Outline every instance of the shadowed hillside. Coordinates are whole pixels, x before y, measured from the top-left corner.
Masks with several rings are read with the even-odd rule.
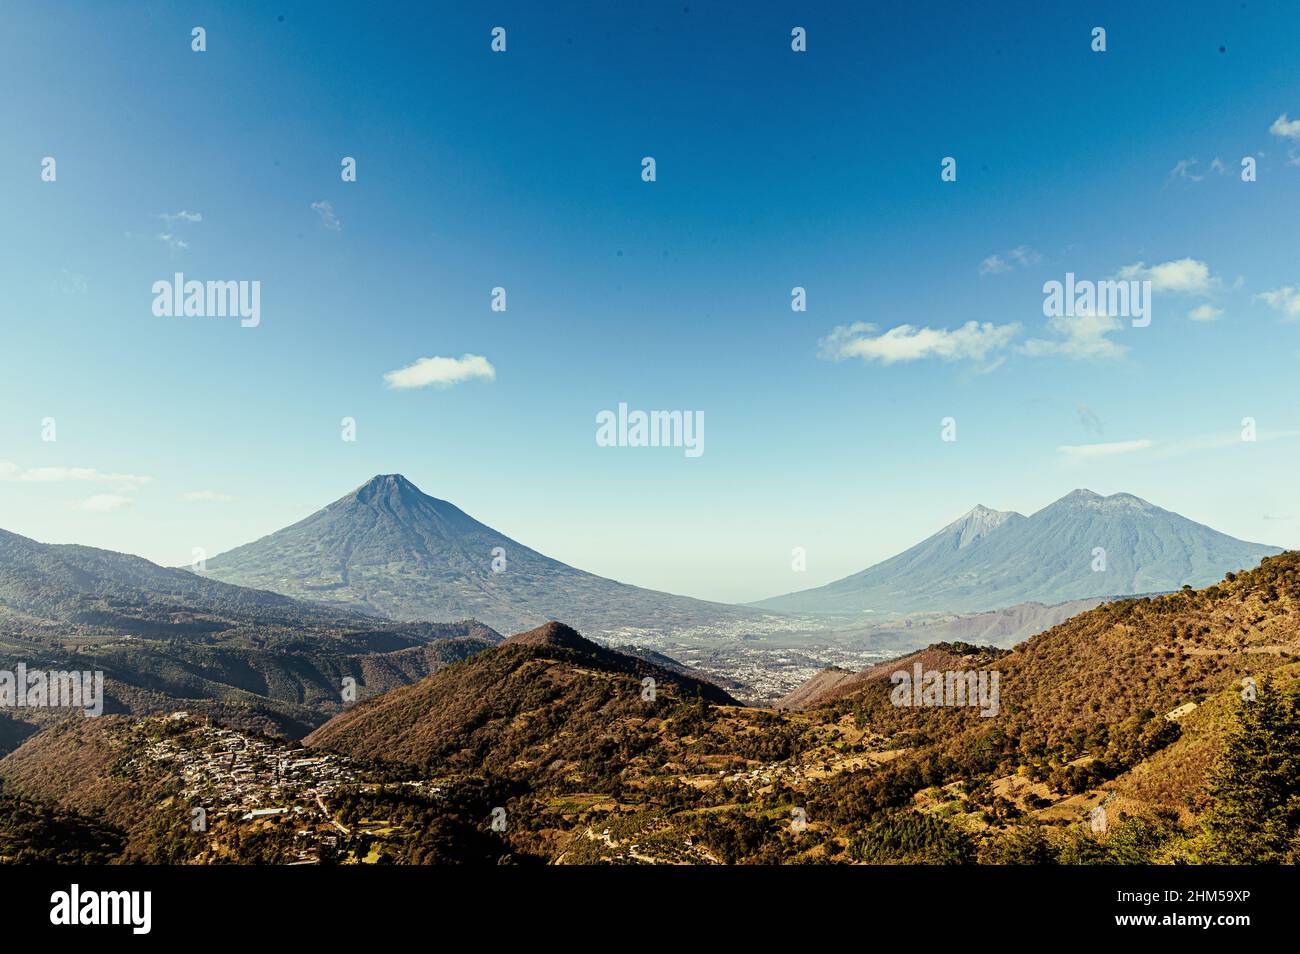
[[[416,684],[393,691],[339,715],[306,738],[307,744],[353,754],[365,753],[413,764],[435,764],[461,771],[512,772],[526,765],[548,772],[561,772],[566,765],[617,760],[630,754],[619,751],[615,729],[622,723],[641,723],[677,703],[697,700],[724,705],[737,704],[722,688],[596,645],[561,623],[549,624],[508,638],[500,646],[445,669]],[[654,700],[646,700],[646,679],[653,679]]]
[[[0,668],[12,670],[20,661],[30,669],[100,671],[105,675],[105,712],[166,712],[185,707],[249,729],[301,736],[342,708],[343,679],[353,678],[361,698],[421,679],[430,672],[495,644],[501,636],[480,623],[398,623],[203,578],[187,571],[164,568],[134,556],[85,547],[47,545],[0,530]],[[0,753],[13,748],[27,732],[15,719],[40,725],[63,717],[61,712],[25,707],[0,716]]]

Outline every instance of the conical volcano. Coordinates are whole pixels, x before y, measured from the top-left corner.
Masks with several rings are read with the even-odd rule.
[[[456,620],[473,617],[505,632],[526,630],[558,618],[594,635],[631,627],[663,630],[757,618],[755,611],[635,587],[588,573],[548,557],[479,522],[449,502],[425,494],[402,475],[378,475],[340,499],[292,526],[208,560],[206,572],[219,580],[366,611],[396,619]]]

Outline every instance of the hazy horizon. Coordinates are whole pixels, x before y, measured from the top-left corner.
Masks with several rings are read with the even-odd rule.
[[[513,538],[519,543],[538,551],[545,555],[555,558],[553,553],[547,545],[531,541],[519,539],[509,531],[492,524],[491,520],[473,513],[468,513],[469,516],[488,526]],[[792,590],[783,592],[792,592],[817,587],[841,578],[849,574],[845,573],[826,579],[819,579],[806,571],[792,578],[802,581]],[[1030,516],[1047,506],[1066,497],[1080,492],[1097,493],[1089,488],[1079,487],[1065,493],[1053,501],[1049,501],[1041,507],[1026,510],[1013,507],[989,507],[990,510],[1019,513],[1024,516]],[[900,548],[900,552],[930,537],[956,521],[967,515],[973,510],[985,504],[976,504],[959,514],[949,521],[928,531],[919,531],[915,539],[905,547]],[[727,600],[696,593],[684,592],[679,595],[693,596],[697,598],[713,600],[726,603],[744,604],[761,601],[767,598],[778,596],[783,594],[773,592],[762,596],[746,599]],[[255,537],[235,545],[240,546],[246,543],[251,543],[286,527],[297,523],[311,514],[306,514],[289,523],[268,529],[265,533],[260,533]],[[311,512],[314,513],[347,496],[347,494],[364,486],[371,481],[386,475],[376,474],[371,478],[352,488],[335,500],[323,503]],[[622,579],[618,581],[652,589],[662,589],[657,587],[651,587],[635,579]],[[607,576],[609,575],[585,566],[569,564],[577,569],[595,573],[598,575]],[[869,564],[864,564],[849,572],[856,572],[866,569],[870,566],[880,562],[880,560],[874,560]],[[43,540],[37,536],[32,538],[44,543],[56,543],[60,542],[75,543],[81,543],[81,541],[57,541]],[[1104,498],[1120,494],[1126,494],[1126,491],[1116,491],[1097,495]],[[1244,542],[1276,546],[1265,541],[1248,541]],[[170,564],[159,564],[166,566],[185,566],[184,561]],[[418,481],[410,480],[421,492],[425,492],[419,485]],[[215,557],[221,555],[220,553],[209,553],[208,557]],[[1159,507],[1158,501],[1145,501]],[[892,552],[882,559],[897,555]],[[1211,527],[1211,529],[1226,532],[1217,527]],[[407,475],[399,474],[404,478],[411,480]],[[433,493],[426,495],[437,498]],[[456,505],[455,501],[446,501],[452,504]],[[674,592],[669,589],[664,592]],[[935,606],[936,610],[943,608]],[[1235,536],[1229,532],[1228,536]],[[1,527],[0,529],[11,529]],[[142,556],[144,554],[134,554]],[[1122,595],[1118,593],[1114,595]]]

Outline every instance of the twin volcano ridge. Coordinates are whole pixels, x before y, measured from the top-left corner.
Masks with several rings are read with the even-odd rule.
[[[1279,548],[1241,541],[1124,492],[1105,496],[1080,488],[1029,516],[979,506],[912,548],[860,572],[819,587],[761,601],[754,606],[782,612],[846,614],[869,611],[900,614],[929,611],[981,612],[1029,602],[1052,604],[1098,597],[1145,594],[1209,585],[1228,572],[1255,567],[1263,557],[1282,552]]]

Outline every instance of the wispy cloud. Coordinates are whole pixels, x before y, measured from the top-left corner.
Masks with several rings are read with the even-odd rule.
[[[342,227],[341,221],[335,213],[331,203],[324,200],[311,203],[311,208],[316,211],[320,219],[322,225],[327,229],[335,231],[340,231]]]
[[[111,473],[102,472],[94,468],[74,467],[50,467],[24,468],[11,462],[0,461],[0,481],[36,483],[95,482],[114,485],[125,490],[134,490],[152,481],[152,477],[127,474]]]
[[[1142,439],[1137,440],[1079,445],[1065,445],[1057,447],[1057,451],[1069,461],[1074,462],[1137,452],[1151,448],[1154,442],[1150,440]]]
[[[1207,178],[1207,174],[1197,171],[1201,163],[1198,158],[1179,160],[1170,171],[1166,180],[1166,185],[1176,180],[1191,182],[1200,182]],[[1210,161],[1208,168],[1210,172],[1220,176],[1227,175],[1227,167],[1218,156]]]
[[[1300,319],[1300,291],[1294,286],[1286,286],[1274,290],[1257,294],[1254,300],[1262,300],[1270,307],[1282,313],[1286,321],[1294,321]]]
[[[1192,309],[1188,313],[1188,318],[1194,321],[1205,322],[1216,320],[1224,314],[1222,310],[1208,303],[1204,303]]]
[[[419,358],[409,366],[385,373],[383,377],[387,387],[395,389],[411,389],[431,386],[444,389],[466,381],[477,379],[492,381],[496,375],[495,369],[485,357],[466,353],[460,358],[436,356]]]
[[[174,213],[161,213],[156,216],[172,227],[166,231],[156,234],[156,239],[166,244],[172,252],[178,252],[185,251],[190,247],[188,241],[180,237],[174,230],[177,225],[194,224],[202,222],[202,217],[201,213],[184,210]]]
[[[186,241],[170,233],[160,233],[156,237],[165,244],[173,251],[182,251],[188,249],[189,245]]]
[[[982,261],[979,268],[980,274],[995,274],[1009,271],[1014,267],[1027,267],[1041,263],[1042,255],[1027,245],[1020,245],[1004,253],[991,255]]]
[[[877,335],[875,325],[860,322],[838,327],[820,341],[820,353],[823,358],[835,361],[859,357],[867,362],[876,361],[886,365],[935,357],[947,361],[971,360],[982,361],[1006,347],[1021,329],[1018,323],[999,325],[987,322],[981,323],[972,320],[956,329],[919,328],[906,323]]]
[[[1196,174],[1193,170],[1199,164],[1199,160],[1195,159],[1184,159],[1178,161],[1167,177],[1167,182],[1178,179],[1195,182],[1199,182],[1203,180],[1205,176]]]
[[[1095,314],[1071,316],[1062,315],[1049,319],[1046,328],[1057,337],[1049,339],[1029,339],[1018,350],[1029,357],[1039,357],[1057,355],[1075,359],[1116,359],[1122,357],[1128,349],[1110,339],[1109,335],[1123,329],[1123,324],[1117,317]]]
[[[106,513],[121,510],[131,505],[132,501],[124,496],[108,494],[103,494],[90,497],[73,505],[73,509],[89,512]]]
[[[209,490],[203,490],[188,492],[181,494],[179,498],[182,502],[219,502],[224,503],[233,502],[236,498],[230,495]]]

